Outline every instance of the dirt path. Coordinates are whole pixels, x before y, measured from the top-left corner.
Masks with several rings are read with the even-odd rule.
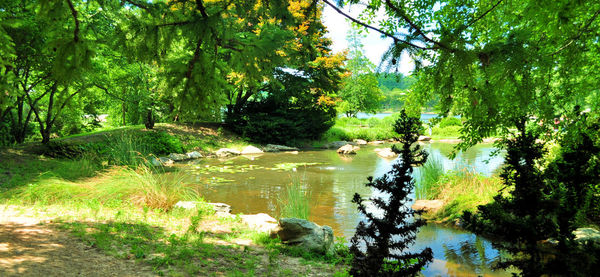
[[[0,276],[156,276],[149,267],[137,264],[132,260],[123,260],[104,255],[96,249],[87,246],[78,240],[69,236],[67,232],[59,230],[52,225],[38,219],[25,215],[21,215],[9,207],[0,206]]]

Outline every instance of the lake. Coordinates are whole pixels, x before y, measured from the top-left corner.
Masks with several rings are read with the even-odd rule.
[[[293,178],[303,181],[305,190],[309,192],[311,208],[310,219],[318,224],[331,226],[336,236],[344,236],[348,240],[353,236],[355,227],[362,218],[357,212],[355,204],[350,202],[355,192],[359,192],[364,198],[376,193],[364,186],[367,176],[378,177],[389,171],[394,161],[378,157],[374,151],[375,146],[363,146],[354,157],[338,155],[335,150],[302,151],[297,154],[285,153],[268,153],[258,156],[240,156],[229,159],[204,159],[180,165],[192,174],[191,182],[199,186],[205,199],[211,202],[222,202],[231,205],[234,213],[267,213],[277,218],[279,214],[278,199],[282,198],[286,186],[290,184]],[[508,272],[492,272],[490,268],[499,255],[498,251],[493,248],[490,241],[469,232],[440,224],[428,224],[420,229],[416,242],[411,249],[416,250],[431,247],[434,253],[434,261],[422,272],[427,276],[510,276]],[[448,157],[453,150],[453,145],[444,143],[428,143],[423,146],[430,153],[430,157],[441,160],[446,170],[470,168],[489,176],[497,171],[504,159],[500,156],[489,157],[494,150],[492,144],[481,144],[456,155],[456,159],[452,160]]]

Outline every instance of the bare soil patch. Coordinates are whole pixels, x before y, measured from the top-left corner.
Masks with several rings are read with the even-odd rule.
[[[71,237],[64,231],[60,231],[45,219],[39,219],[20,214],[7,206],[0,208],[0,276],[156,276],[149,267],[136,263],[132,260],[121,260],[102,254],[96,249],[88,246],[76,239]]]

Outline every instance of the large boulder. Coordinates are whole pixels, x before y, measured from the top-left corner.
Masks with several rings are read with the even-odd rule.
[[[275,234],[283,241],[281,242],[291,245],[296,245],[308,251],[320,253],[332,253],[333,249],[333,230],[328,226],[320,226],[312,222],[303,219],[293,218],[283,218],[279,220],[279,229]]]
[[[260,154],[264,153],[263,151],[256,147],[252,146],[246,146],[241,152],[242,155],[256,154]]]
[[[337,152],[339,154],[356,154],[356,150],[357,152],[360,148],[361,147],[350,145],[350,144],[346,144],[338,149]]]
[[[189,158],[186,154],[172,153],[170,154],[169,154],[168,158],[174,161],[181,161],[188,160]]]
[[[218,157],[223,157],[236,156],[241,154],[241,152],[233,149],[225,148],[221,148],[215,152],[215,155]]]
[[[412,206],[413,210],[429,212],[435,213],[436,212],[443,207],[443,203],[444,204],[442,200],[416,200]]]
[[[241,221],[251,228],[258,231],[262,232],[273,233],[278,231],[278,225],[277,220],[267,214],[264,213],[245,215],[240,215]]]
[[[398,157],[398,154],[393,152],[391,148],[376,148],[374,150],[378,156],[379,156],[386,159],[393,159]]]
[[[202,154],[196,151],[194,151],[190,152],[186,153],[186,154],[189,159],[198,159],[203,157]]]
[[[264,152],[271,152],[290,151],[297,151],[300,149],[293,147],[288,147],[290,146],[272,144],[268,144],[263,148]]]
[[[352,145],[356,145],[356,143],[355,142],[339,141],[333,141],[335,142],[331,142],[324,145],[323,146],[322,148],[329,149],[338,149],[343,146],[348,144]]]

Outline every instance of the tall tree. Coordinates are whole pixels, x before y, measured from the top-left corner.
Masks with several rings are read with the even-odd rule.
[[[347,38],[349,45],[349,50],[348,59],[346,66],[348,73],[343,80],[342,88],[339,93],[342,102],[338,104],[338,110],[350,117],[355,117],[358,112],[375,113],[380,106],[380,102],[383,98],[382,92],[379,87],[378,80],[373,71],[375,66],[363,53],[363,47],[362,40],[364,37],[356,27],[350,29]]]

